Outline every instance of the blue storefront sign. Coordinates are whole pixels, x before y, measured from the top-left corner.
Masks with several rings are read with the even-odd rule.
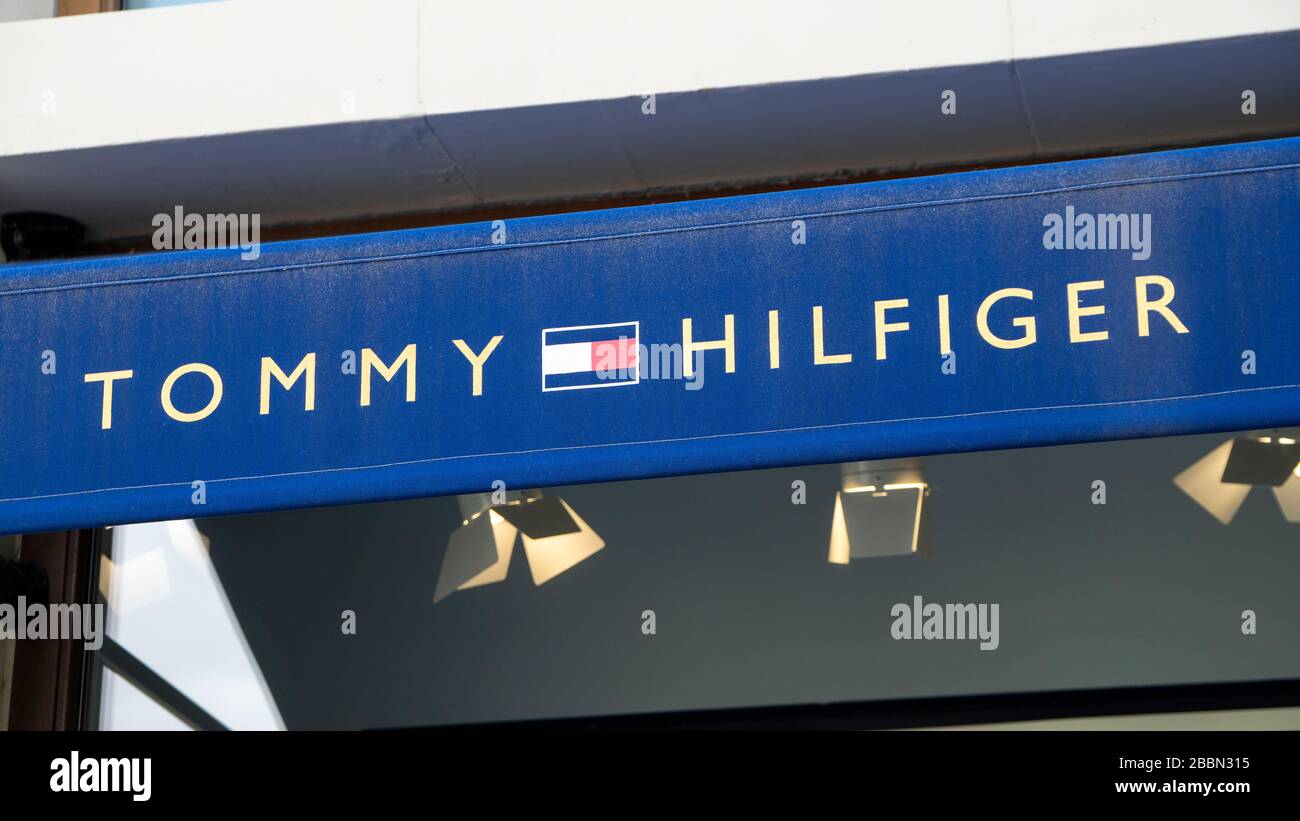
[[[0,288],[0,531],[13,532],[463,492],[685,473],[1300,424],[1300,138],[665,205],[266,245],[255,259],[235,248],[7,267]]]

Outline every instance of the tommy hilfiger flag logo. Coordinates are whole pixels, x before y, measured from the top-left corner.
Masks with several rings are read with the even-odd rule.
[[[630,385],[639,383],[639,370],[637,362],[639,322],[620,323],[545,329],[542,333],[542,391],[550,391]]]

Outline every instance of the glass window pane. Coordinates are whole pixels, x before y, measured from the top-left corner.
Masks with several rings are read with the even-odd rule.
[[[112,529],[111,558],[101,562],[101,590],[108,605],[108,636],[218,720],[235,729],[282,729],[279,715],[210,560],[207,544],[191,519],[168,522],[123,526]]]
[[[555,488],[493,502],[490,496],[429,499],[197,520],[214,564],[289,727],[379,727],[936,696],[1300,678],[1300,601],[1293,593],[1300,569],[1300,513],[1289,500],[1300,490],[1300,476],[1281,485],[1223,483],[1234,436],[1224,434],[940,456],[886,465],[827,465]],[[168,595],[184,603],[169,619],[193,622],[191,596]],[[226,663],[194,657],[213,676]],[[145,652],[160,660],[175,648],[158,644]]]
[[[100,698],[99,729],[131,731],[185,731],[191,729],[149,696],[110,670],[103,669]]]

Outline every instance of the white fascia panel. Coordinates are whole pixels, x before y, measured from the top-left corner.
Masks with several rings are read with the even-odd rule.
[[[548,4],[522,0],[229,0],[177,7],[0,24],[0,156],[301,127],[503,109],[930,69],[1300,29],[1300,3],[1290,0],[1190,3],[1173,0],[1097,0],[1072,4],[1019,0],[807,0],[798,4],[768,0],[738,3],[703,0],[567,0]]]
[[[1084,2],[1053,2],[1046,0],[1008,0],[1013,35],[1012,58],[1023,59],[1146,47],[1294,30],[1300,28],[1300,4],[1294,0],[1107,0],[1088,0]]]
[[[1007,60],[1011,52],[1011,25],[1005,0],[878,0],[816,0],[794,4],[772,0],[720,2],[705,0],[659,0],[649,3],[626,0],[572,0],[556,3],[529,3],[516,0],[423,0],[421,7],[423,105],[428,114],[454,113],[843,77]]]
[[[311,126],[419,116],[417,0],[387,0],[377,3],[288,0],[231,0],[215,3],[0,24],[0,156]]]

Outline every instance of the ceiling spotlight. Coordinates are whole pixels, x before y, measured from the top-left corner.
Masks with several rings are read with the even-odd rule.
[[[1253,486],[1271,486],[1285,519],[1290,522],[1300,522],[1300,448],[1295,437],[1274,434],[1237,437],[1224,443],[1174,477],[1175,484],[1208,512],[1225,525],[1232,521]]]
[[[1273,488],[1273,492],[1278,503],[1285,520],[1291,523],[1300,523],[1300,465],[1297,465],[1291,476],[1281,485]]]
[[[842,489],[837,493],[832,524],[828,561],[835,564],[848,564],[851,559],[919,554],[928,557],[930,553],[927,498],[930,489],[924,478],[919,460],[898,459],[869,462],[845,463],[842,467]]]
[[[451,534],[434,594],[435,603],[456,591],[505,580],[518,533],[521,539],[535,585],[541,585],[603,548],[606,544],[563,499],[533,490],[508,492],[504,503],[493,505],[490,493],[457,496],[463,520],[462,525]]]

